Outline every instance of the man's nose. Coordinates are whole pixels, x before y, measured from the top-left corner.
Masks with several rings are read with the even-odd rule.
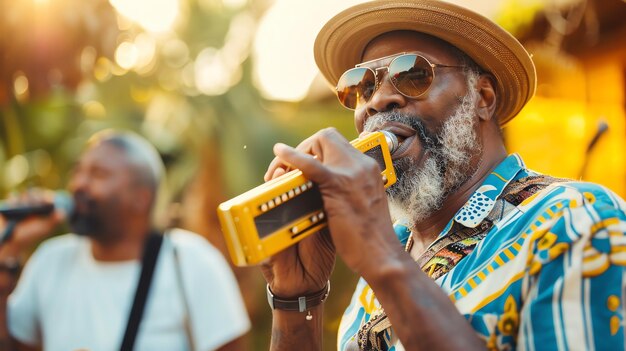
[[[383,79],[369,101],[365,103],[362,109],[357,109],[355,112],[355,125],[358,132],[361,133],[368,118],[377,114],[378,113],[403,108],[408,103],[408,98],[398,92],[386,76],[383,76],[379,79]]]
[[[85,188],[88,184],[88,178],[84,172],[75,172],[71,177],[68,185],[68,189],[73,193],[79,190],[81,190]]]
[[[368,116],[372,116],[377,113],[384,112],[404,107],[407,102],[407,98],[399,92],[393,85],[387,75],[380,77],[382,80],[378,88],[374,93],[371,98],[366,104],[366,111]]]

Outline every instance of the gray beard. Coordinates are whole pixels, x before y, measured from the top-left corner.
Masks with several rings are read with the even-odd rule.
[[[475,103],[479,97],[474,85],[478,75],[469,73],[468,78],[468,93],[463,97],[459,106],[454,112],[444,123],[439,132],[433,135],[427,132],[419,117],[402,114],[396,111],[384,112],[375,115],[367,120],[364,130],[369,131],[377,130],[388,122],[397,122],[408,125],[415,129],[424,149],[424,161],[422,166],[415,165],[416,160],[407,157],[393,161],[397,177],[396,183],[387,189],[391,215],[396,220],[400,220],[411,228],[441,208],[448,195],[455,191],[471,177],[476,171],[477,167],[470,164],[471,159],[482,152],[482,146],[478,143],[475,128],[476,123],[475,114]]]

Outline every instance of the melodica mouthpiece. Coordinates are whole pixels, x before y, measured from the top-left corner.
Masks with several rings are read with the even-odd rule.
[[[391,156],[399,147],[399,143],[398,139],[395,134],[385,130],[380,131],[385,135],[385,138],[388,145]]]

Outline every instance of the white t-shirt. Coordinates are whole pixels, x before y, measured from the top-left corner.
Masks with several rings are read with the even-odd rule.
[[[90,239],[72,234],[67,234],[44,242],[36,251],[26,265],[17,286],[8,301],[8,319],[10,332],[18,341],[31,345],[41,345],[48,351],[88,350],[93,351],[119,350],[138,282],[142,264],[137,260],[113,263],[98,262],[92,257]],[[177,250],[186,295],[195,350],[212,350],[240,336],[251,327],[235,278],[221,253],[200,236],[175,228],[165,236],[159,255],[135,345],[135,350],[189,350],[189,341],[184,327],[185,307],[174,256],[174,246]]]

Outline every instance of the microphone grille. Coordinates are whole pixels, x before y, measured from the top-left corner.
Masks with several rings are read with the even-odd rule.
[[[65,191],[56,191],[54,198],[54,208],[64,211],[67,216],[69,216],[73,213],[74,207],[74,202],[73,198],[71,194]]]
[[[389,148],[390,154],[392,154],[397,150],[399,146],[399,142],[395,134],[385,130],[380,131],[383,133],[387,142]]]

